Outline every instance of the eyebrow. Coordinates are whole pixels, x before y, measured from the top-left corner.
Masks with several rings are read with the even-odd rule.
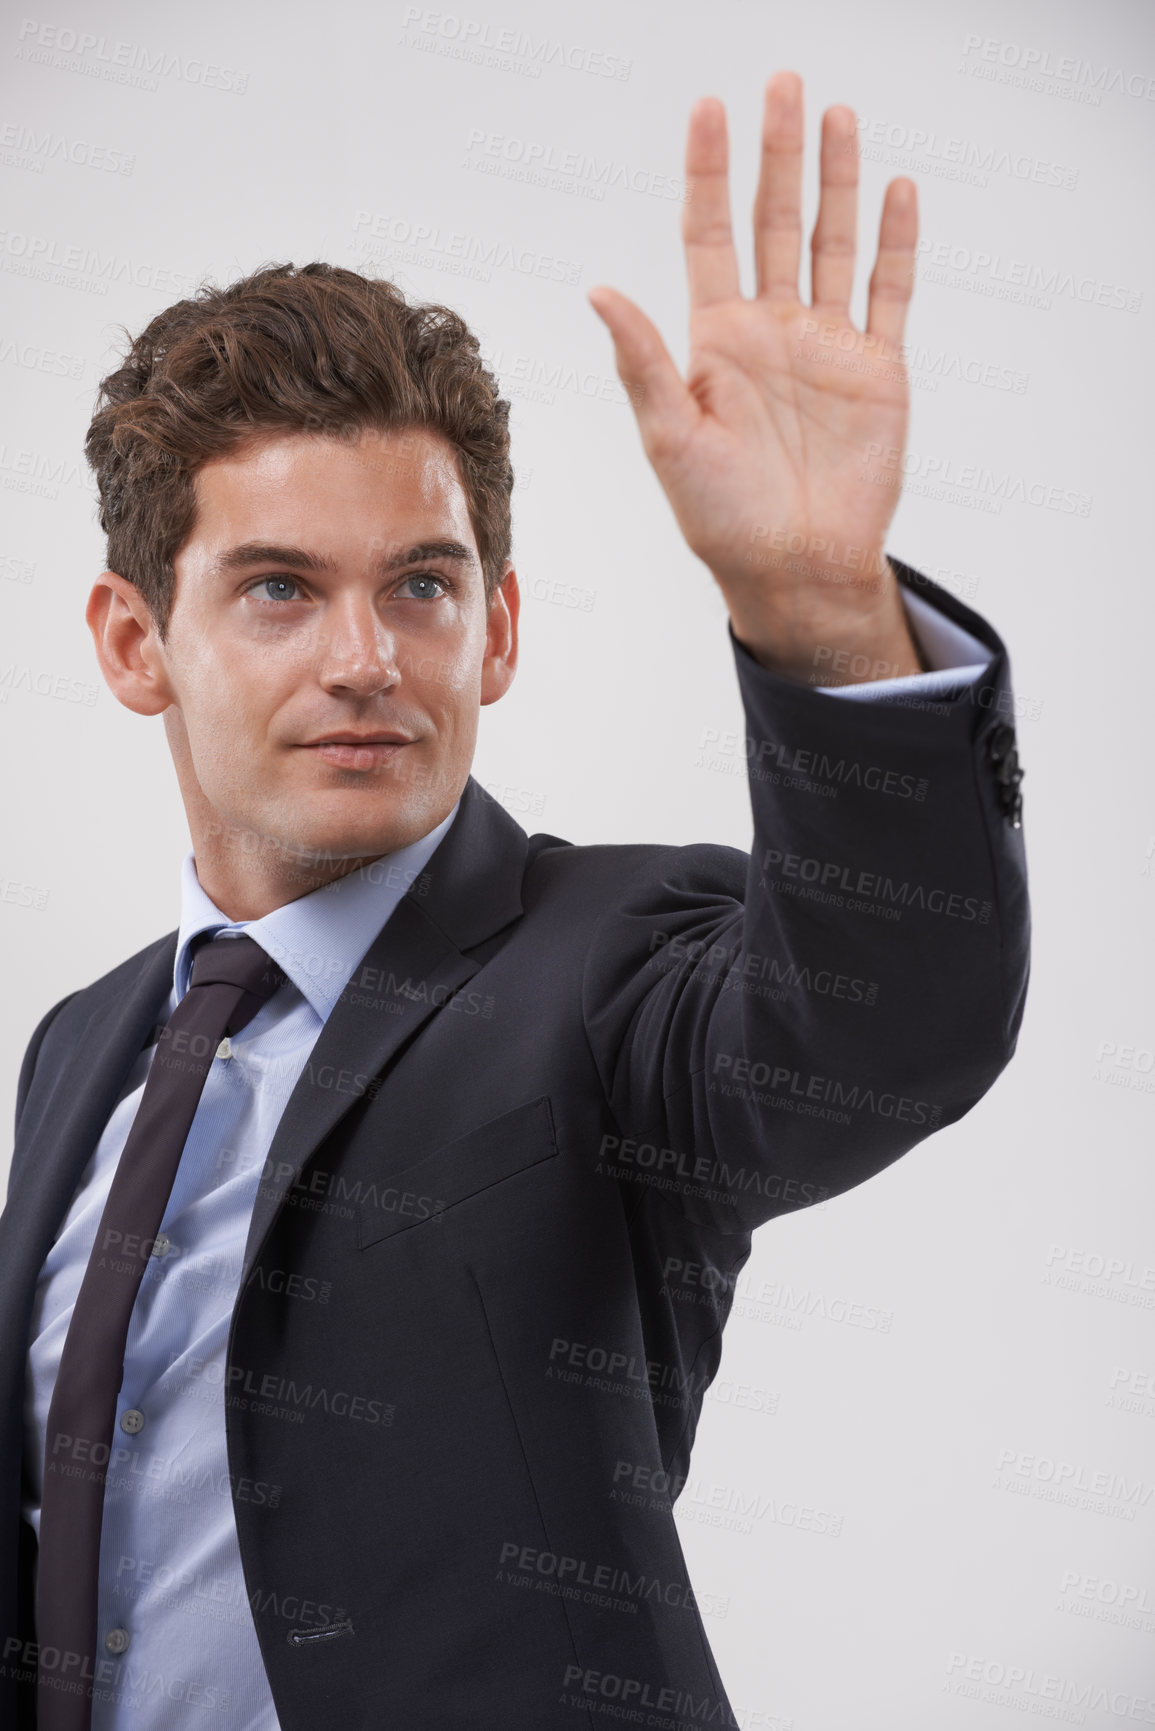
[[[304,571],[330,573],[338,569],[334,563],[306,549],[272,543],[250,541],[230,548],[220,556],[213,566],[213,575],[224,575],[245,570],[254,566],[273,563]],[[479,569],[477,556],[459,540],[443,538],[421,542],[378,557],[372,564],[376,575],[385,576],[413,564],[429,561],[444,560],[455,562],[463,568]]]

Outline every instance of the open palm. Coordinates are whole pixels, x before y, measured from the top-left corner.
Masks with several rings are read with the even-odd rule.
[[[742,297],[730,217],[726,115],[717,98],[703,98],[691,111],[686,157],[688,197],[682,222],[690,296],[690,358],[684,381],[649,317],[618,291],[599,285],[589,297],[613,336],[618,372],[633,403],[643,444],[690,548],[706,563],[732,604],[749,607],[752,600],[797,619],[804,589],[813,592],[816,613],[865,605],[864,596],[878,593],[885,533],[896,507],[909,408],[909,388],[900,348],[913,281],[918,218],[913,182],[894,179],[886,190],[865,331],[855,330],[848,313],[855,271],[858,170],[857,126],[852,109],[835,106],[823,115],[819,211],[812,239],[812,304],[799,298],[803,145],[802,83],[796,73],[782,72],[766,85],[760,177],[754,206],[755,296]]]

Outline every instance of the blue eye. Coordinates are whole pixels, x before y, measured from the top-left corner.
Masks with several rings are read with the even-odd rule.
[[[413,574],[402,581],[407,584],[418,583],[431,583],[439,585],[439,589],[435,594],[417,597],[421,599],[436,599],[438,594],[444,591],[446,587],[446,580],[436,574],[427,572]]]
[[[268,590],[275,586],[281,589],[297,587],[297,582],[295,578],[288,576],[271,576],[260,580],[253,586],[255,590],[259,590],[263,585]],[[296,597],[269,593],[261,598],[272,600],[290,600]]]

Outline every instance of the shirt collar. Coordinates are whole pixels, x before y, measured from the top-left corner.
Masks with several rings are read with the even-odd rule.
[[[181,867],[181,913],[173,976],[174,1002],[179,1002],[190,985],[192,940],[201,932],[245,932],[262,946],[325,1022],[356,967],[405,892],[416,879],[457,815],[461,799],[435,828],[416,841],[276,909],[254,921],[229,921],[200,885],[192,850],[187,853]]]

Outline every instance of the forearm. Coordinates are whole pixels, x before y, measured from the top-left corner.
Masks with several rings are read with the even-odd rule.
[[[972,1106],[995,1080],[1013,1052],[1027,978],[1027,912],[1021,836],[1007,822],[984,746],[993,722],[964,698],[914,712],[872,704],[849,716],[813,693],[775,688],[738,654],[739,677],[746,709],[754,835],[741,937],[726,990],[713,1005],[697,1071],[665,1105],[672,1144],[713,1149],[720,1168],[759,1169],[759,1178],[732,1190],[729,1224],[737,1230],[860,1183]],[[726,1224],[725,1205],[709,1210],[711,1222]]]

